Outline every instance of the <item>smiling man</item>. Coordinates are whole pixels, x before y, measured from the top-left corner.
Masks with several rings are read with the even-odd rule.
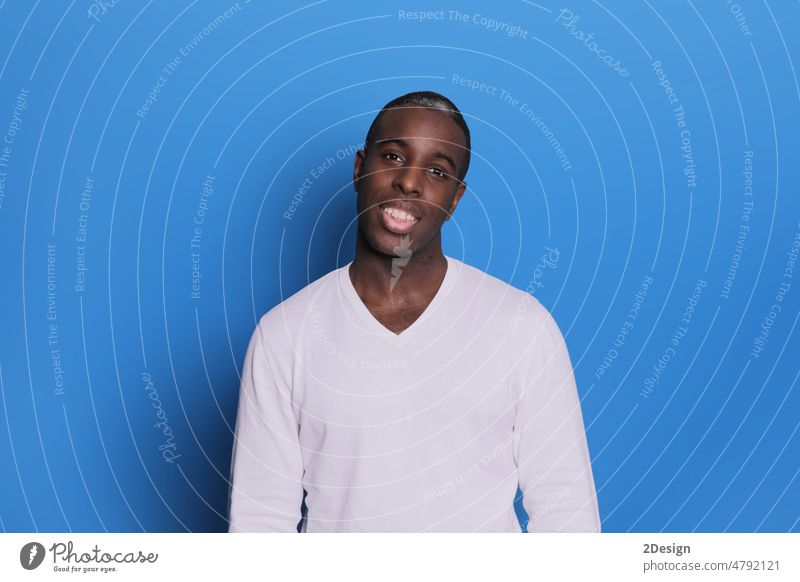
[[[519,485],[531,532],[597,532],[601,527],[580,404],[568,352],[556,322],[534,297],[441,252],[441,226],[451,218],[465,192],[471,145],[468,126],[453,102],[434,92],[414,92],[384,105],[369,129],[364,148],[355,155],[354,178],[359,222],[354,261],[316,280],[262,316],[250,340],[243,369],[232,464],[229,531],[298,532],[304,495],[308,512],[299,529],[308,532],[521,532],[512,503]]]

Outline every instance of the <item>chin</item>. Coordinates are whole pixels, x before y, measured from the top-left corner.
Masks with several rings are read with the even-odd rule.
[[[397,235],[384,231],[380,227],[371,233],[365,233],[365,238],[370,248],[377,253],[384,255],[391,258],[396,258],[405,256],[409,256],[409,252],[414,253],[417,249],[417,242],[415,238],[404,241],[402,235]],[[403,250],[407,251],[404,254]]]

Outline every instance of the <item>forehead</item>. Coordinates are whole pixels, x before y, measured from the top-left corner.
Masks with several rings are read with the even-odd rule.
[[[445,112],[433,109],[417,107],[401,107],[387,110],[381,117],[375,133],[375,141],[390,139],[397,139],[427,141],[431,142],[429,147],[436,147],[440,149],[449,149],[461,156],[466,146],[466,140],[462,129]]]

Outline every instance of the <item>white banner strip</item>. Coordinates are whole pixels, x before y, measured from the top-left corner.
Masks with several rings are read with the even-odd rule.
[[[0,580],[92,579],[113,580],[173,580],[196,576],[203,579],[224,577],[224,581],[267,580],[327,580],[334,576],[354,581],[481,580],[517,580],[612,579],[616,581],[639,580],[744,580],[800,581],[800,536],[793,534],[305,534],[1,534],[0,539]]]

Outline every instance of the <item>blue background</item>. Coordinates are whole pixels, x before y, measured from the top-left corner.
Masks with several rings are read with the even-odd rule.
[[[352,148],[360,143],[377,108],[407,90],[430,89],[449,95],[468,117],[474,151],[466,195],[443,233],[445,252],[533,293],[554,315],[566,337],[580,389],[604,531],[799,531],[800,501],[798,310],[800,284],[791,253],[800,229],[798,38],[800,7],[796,2],[670,2],[468,3],[451,4],[431,2],[385,3],[147,2],[29,2],[0,2],[0,136],[6,155],[0,178],[1,320],[0,518],[3,531],[223,531],[239,376],[247,344],[258,317],[283,299],[353,257],[355,198],[351,185]],[[165,461],[151,392],[156,393],[171,431],[173,462]],[[442,10],[441,18],[420,22],[399,11]],[[195,264],[190,243],[199,209],[204,214]],[[653,278],[634,320],[628,316],[645,279]],[[677,101],[671,104],[653,64],[659,61]],[[752,191],[746,191],[745,152],[752,152]],[[621,63],[628,75],[604,63],[593,47]],[[558,261],[541,267],[545,247],[558,250]],[[202,187],[210,175],[214,188],[203,209]],[[199,298],[192,298],[193,269],[201,274]],[[85,267],[85,288],[77,289],[79,264]],[[674,108],[683,106],[685,127],[679,127]],[[689,301],[699,280],[706,284],[696,301]],[[681,322],[688,307],[695,308],[687,326]],[[670,343],[681,325],[686,336]]]

